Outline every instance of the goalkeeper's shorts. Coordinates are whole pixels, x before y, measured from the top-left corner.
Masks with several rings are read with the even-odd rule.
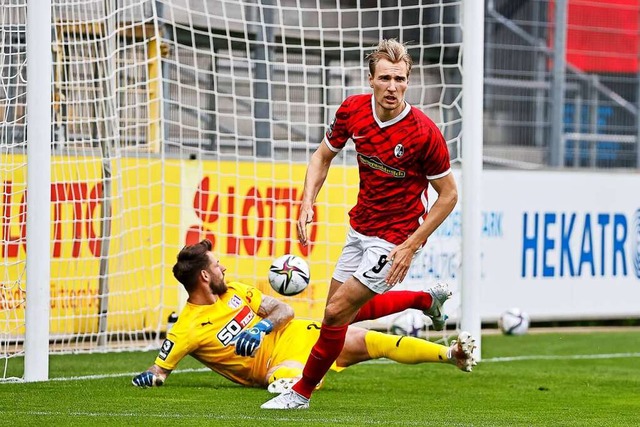
[[[276,343],[267,366],[267,384],[283,378],[298,378],[302,376],[302,371],[311,351],[319,336],[321,323],[313,321],[296,319],[290,322],[284,330],[278,331],[279,335],[276,338]],[[334,361],[331,369],[335,371],[340,371],[346,368],[337,367]]]

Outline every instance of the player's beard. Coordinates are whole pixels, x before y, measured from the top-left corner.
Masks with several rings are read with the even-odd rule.
[[[211,291],[214,295],[218,295],[218,296],[223,294],[227,291],[227,287],[224,278],[224,274],[221,278],[217,279],[212,276],[211,280],[209,282],[209,286]]]

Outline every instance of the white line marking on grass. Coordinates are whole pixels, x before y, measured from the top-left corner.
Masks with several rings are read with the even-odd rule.
[[[605,359],[628,358],[635,358],[640,357],[640,353],[613,353],[611,354],[601,354],[579,355],[565,355],[561,356],[557,355],[537,355],[525,356],[503,357],[497,357],[484,359],[480,362],[487,362],[491,363],[496,362],[510,362],[515,361],[538,360],[568,360],[591,359]]]
[[[535,355],[523,356],[503,357],[483,358],[480,363],[494,363],[535,360],[578,360],[583,359],[587,360],[604,359],[631,358],[640,358],[640,353],[633,352],[631,353],[588,354],[580,355]],[[124,377],[133,377],[140,372],[134,372],[132,373],[116,373],[66,377],[58,377],[50,378],[50,381],[76,381]],[[172,371],[172,375],[183,373],[189,373],[210,372],[210,368],[195,368],[181,369]],[[396,362],[386,359],[379,359],[368,361],[362,363],[371,364],[396,364]]]
[[[640,357],[640,353],[633,352],[631,353],[621,353],[599,354],[569,355],[531,355],[507,357],[503,357],[483,358],[480,363],[494,363],[520,361],[537,360],[576,360],[583,359],[587,360],[594,359],[606,359],[629,358],[636,358]],[[362,363],[375,364],[384,364],[397,363],[387,359],[378,359],[364,362]]]
[[[88,380],[109,378],[128,377],[133,377],[141,372],[135,372],[133,373],[123,373],[101,374],[81,376],[65,377],[60,377],[50,378],[50,381],[71,381]],[[172,371],[172,375],[181,373],[204,372],[211,372],[210,368],[190,368],[177,370]]]

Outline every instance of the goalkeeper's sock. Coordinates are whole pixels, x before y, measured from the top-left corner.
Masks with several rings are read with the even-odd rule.
[[[431,306],[433,299],[429,293],[420,291],[391,291],[377,295],[365,304],[359,311],[352,322],[375,319],[391,314],[398,313],[410,308],[417,309],[423,311],[428,310]]]
[[[391,335],[375,331],[368,331],[365,336],[365,344],[369,354],[372,359],[387,358],[403,364],[414,364],[430,362],[446,362],[449,360],[447,347],[436,343],[413,337]]]
[[[320,335],[316,343],[312,349],[302,373],[302,378],[293,386],[293,390],[304,397],[309,398],[316,387],[321,381],[339,355],[344,345],[348,325],[336,326],[330,326],[322,324],[320,331]]]

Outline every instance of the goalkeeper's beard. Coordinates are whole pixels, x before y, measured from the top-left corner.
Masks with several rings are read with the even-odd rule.
[[[213,295],[218,295],[218,296],[223,294],[227,291],[227,287],[224,279],[224,275],[223,274],[219,281],[216,281],[213,277],[209,282],[209,287]]]

